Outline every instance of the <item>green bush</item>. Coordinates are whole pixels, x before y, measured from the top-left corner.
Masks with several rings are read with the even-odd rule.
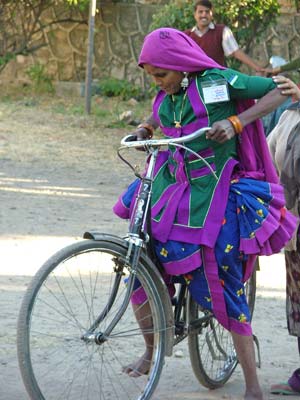
[[[78,8],[80,11],[84,11],[88,9],[90,1],[91,0],[65,0],[68,5],[72,7]]]
[[[7,63],[13,59],[15,59],[15,55],[13,53],[9,53],[9,52],[7,53],[2,56],[0,56],[0,66],[5,66]]]
[[[45,66],[39,63],[35,63],[26,70],[26,73],[31,80],[33,84],[33,86],[36,92],[41,93],[52,93],[54,92],[54,88],[53,86],[51,77],[46,73]]]
[[[182,31],[190,28],[195,25],[195,21],[193,16],[194,12],[194,1],[190,0],[185,1],[173,0],[168,4],[164,5],[157,13],[153,15],[152,22],[150,26],[150,31],[160,27],[172,27]]]
[[[99,81],[99,91],[96,91],[100,94],[109,97],[121,97],[122,100],[127,100],[131,98],[140,99],[143,95],[141,88],[134,85],[128,81],[114,78],[108,78]]]

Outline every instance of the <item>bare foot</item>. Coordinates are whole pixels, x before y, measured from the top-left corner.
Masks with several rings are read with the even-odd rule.
[[[296,391],[294,391],[288,383],[279,383],[281,384],[276,384],[271,386],[270,393],[272,394],[291,395],[299,395],[300,392]]]
[[[122,371],[130,376],[135,378],[143,375],[147,375],[149,373],[152,355],[151,352],[150,352],[146,350],[142,357],[135,362],[123,367]]]
[[[254,392],[248,391],[246,392],[245,395],[244,399],[247,400],[263,400],[263,394],[260,390],[258,391],[252,391]]]

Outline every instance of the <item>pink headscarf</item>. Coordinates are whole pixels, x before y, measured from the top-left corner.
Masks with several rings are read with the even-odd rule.
[[[161,69],[175,70],[185,72],[192,72],[201,71],[212,68],[225,69],[225,68],[206,55],[196,42],[184,33],[172,28],[161,28],[151,32],[145,37],[142,49],[139,58],[138,65],[143,67],[143,64],[149,64]]]

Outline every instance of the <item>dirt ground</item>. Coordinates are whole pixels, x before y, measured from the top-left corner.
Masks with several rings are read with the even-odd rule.
[[[87,117],[79,113],[62,112],[56,106],[62,102],[58,99],[52,99],[51,104],[32,98],[20,98],[15,100],[7,99],[0,101],[0,174],[0,299],[1,309],[0,332],[0,400],[28,400],[19,373],[16,355],[16,323],[21,300],[29,280],[42,263],[53,253],[65,245],[79,239],[86,230],[96,228],[101,231],[122,234],[126,233],[127,223],[114,218],[111,208],[118,195],[132,178],[130,172],[116,156],[116,150],[121,139],[131,127],[105,127],[105,117]],[[284,381],[298,365],[296,339],[288,336],[285,317],[285,277],[283,255],[279,255],[261,259],[262,268],[258,275],[258,289],[254,321],[254,330],[260,341],[262,366],[258,373],[267,399],[282,399],[285,397],[268,395],[270,383]],[[243,391],[243,378],[239,367],[224,388],[210,392],[200,386],[194,377],[189,360],[187,343],[180,344],[180,357],[167,358],[164,370],[155,398],[184,400],[201,399],[241,399]],[[105,102],[99,100],[100,106],[105,109]],[[170,395],[170,386],[174,388]]]

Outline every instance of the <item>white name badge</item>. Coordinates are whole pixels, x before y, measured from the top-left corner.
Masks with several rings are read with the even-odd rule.
[[[228,86],[227,82],[224,78],[219,80],[202,82],[201,85],[203,93],[204,98],[204,102],[205,104],[209,104],[229,101],[229,97]]]

